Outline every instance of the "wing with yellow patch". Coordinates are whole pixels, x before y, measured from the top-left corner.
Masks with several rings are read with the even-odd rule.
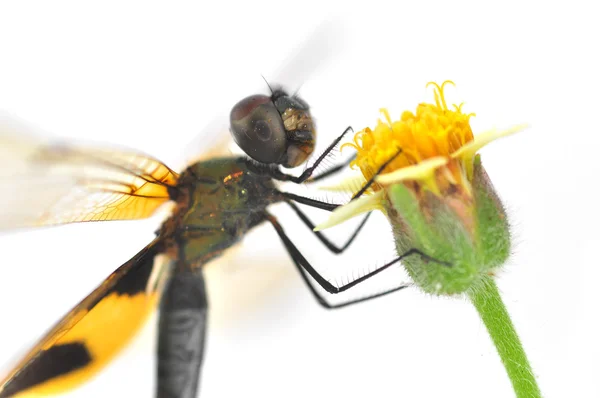
[[[169,189],[175,185],[179,175],[158,160],[132,150],[101,147],[51,140],[42,135],[33,135],[23,123],[0,113],[0,209],[0,229],[54,225],[76,222],[136,219],[148,217],[162,204],[169,200]]]
[[[143,325],[158,303],[163,286],[168,276],[171,260],[162,250],[162,241],[158,238],[114,272],[97,288],[74,308],[47,333],[7,376],[0,384],[0,398],[41,396],[59,394],[76,387],[91,378],[116,356],[131,340]]]

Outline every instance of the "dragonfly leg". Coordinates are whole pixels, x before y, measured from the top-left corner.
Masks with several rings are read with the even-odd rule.
[[[386,295],[409,286],[410,285],[401,285],[389,290],[380,293],[344,303],[338,304],[329,304],[326,299],[318,293],[307,277],[304,272],[308,273],[316,283],[320,285],[324,290],[331,294],[335,294],[343,292],[365,281],[391,267],[402,259],[412,255],[419,255],[429,261],[438,263],[444,266],[451,266],[451,264],[434,259],[421,251],[415,248],[409,250],[400,256],[377,269],[344,285],[336,286],[332,284],[316,271],[301,253],[289,238],[276,218],[269,214],[265,214],[266,219],[272,224],[294,262],[307,286],[319,304],[328,309],[333,309],[350,305]]]
[[[308,181],[308,180],[315,181],[333,174],[343,169],[352,159],[348,160],[343,164],[336,166],[330,170],[326,171],[322,174],[310,179],[313,173],[319,165],[331,152],[339,143],[348,132],[353,131],[352,127],[350,126],[345,129],[343,133],[334,140],[320,156],[316,159],[312,165],[305,169],[303,173],[299,176],[295,176],[284,173],[278,168],[271,168],[266,171],[272,178],[281,181],[288,181],[299,184]]]
[[[328,239],[322,233],[318,231],[314,231],[315,226],[305,213],[301,211],[299,207],[292,202],[286,201],[287,204],[293,209],[296,214],[301,220],[326,247],[332,252],[336,254],[339,254],[346,250],[352,243],[358,235],[361,230],[366,223],[368,219],[372,212],[370,212],[365,216],[359,225],[352,234],[345,244],[339,247]]]
[[[337,173],[341,170],[349,166],[352,161],[356,159],[356,152],[353,156],[345,160],[341,163],[328,169],[320,174],[307,178],[303,183],[312,183],[328,177]]]
[[[288,192],[281,192],[277,192],[286,199],[300,203],[311,207],[318,208],[323,210],[332,211],[342,205],[334,204],[313,199],[305,197]]]
[[[325,210],[332,211],[341,205],[338,204],[333,204],[309,198],[298,195],[288,192],[279,192],[281,195],[290,200],[313,207]],[[375,181],[375,178],[398,156],[402,153],[402,149],[398,149],[397,153],[388,160],[382,165],[379,168],[376,172],[363,186],[360,190],[353,195],[351,201],[356,199],[363,195],[370,187]]]
[[[375,178],[382,173],[385,168],[398,156],[402,153],[402,149],[400,147],[394,156],[393,156],[380,166],[376,172],[363,186],[360,190],[353,195],[351,200],[355,200],[364,194],[370,187],[375,181]]]

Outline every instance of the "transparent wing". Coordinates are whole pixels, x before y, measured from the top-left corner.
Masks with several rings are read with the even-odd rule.
[[[148,218],[161,204],[169,200],[168,188],[175,186],[178,175],[161,162],[151,157],[129,150],[89,146],[67,142],[56,141],[34,134],[30,128],[14,117],[0,114],[0,213],[0,230],[12,228],[54,225],[77,222]]]
[[[280,66],[274,69],[274,73],[265,70],[265,76],[269,84],[274,87],[279,86],[286,88],[292,93],[297,92],[304,83],[319,70],[344,50],[344,28],[340,20],[325,20],[319,24],[315,30],[301,43],[295,46],[292,42],[285,50],[289,54],[281,57],[285,59]],[[193,140],[186,145],[182,158],[188,161],[204,159],[208,156],[221,155],[227,155],[241,152],[229,134],[229,112],[233,105],[243,98],[232,98],[230,103],[223,104],[221,113],[213,119],[201,129]],[[251,95],[261,93],[266,94],[270,91],[267,83],[244,95]],[[262,78],[258,75],[256,80],[262,82]],[[204,151],[199,158],[200,150]]]
[[[282,64],[268,80],[281,85],[293,92],[297,92],[305,82],[306,82],[322,68],[338,56],[345,51],[345,46],[346,40],[344,40],[345,28],[340,20],[332,19],[321,22],[309,36],[299,45],[294,48]]]

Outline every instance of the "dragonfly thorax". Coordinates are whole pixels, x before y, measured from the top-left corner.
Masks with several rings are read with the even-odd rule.
[[[265,220],[265,212],[268,205],[275,203],[281,199],[270,177],[256,172],[250,169],[246,158],[219,158],[196,163],[182,173],[177,186],[176,207],[171,217],[163,224],[163,232],[172,236],[180,254],[188,264],[202,264],[218,255],[225,249],[235,244],[252,228]]]

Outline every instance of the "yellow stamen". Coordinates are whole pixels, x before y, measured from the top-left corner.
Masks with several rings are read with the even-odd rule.
[[[386,108],[380,108],[380,110],[379,110],[384,116],[387,121],[388,125],[391,126],[392,126],[392,121],[389,112]]]
[[[452,81],[448,80],[443,82],[441,86],[434,82],[430,82],[425,86],[428,87],[431,85],[435,86],[434,91],[434,95],[437,107],[442,110],[448,110],[447,105],[445,101],[444,92],[443,92],[445,84],[451,84],[455,87],[455,83]],[[440,107],[440,103],[441,101],[441,105]]]

